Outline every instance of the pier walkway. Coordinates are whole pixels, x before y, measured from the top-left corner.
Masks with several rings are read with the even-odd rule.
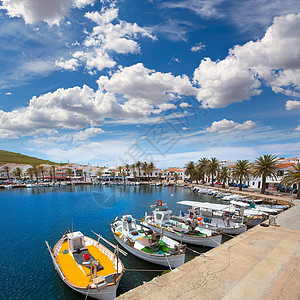
[[[184,299],[203,299],[208,300],[227,299],[262,299],[266,300],[270,299],[300,299],[300,200],[296,200],[292,203],[296,205],[277,216],[276,226],[272,225],[267,227],[257,226],[219,246],[197,257],[167,274],[157,278],[119,296],[118,300],[125,300]]]

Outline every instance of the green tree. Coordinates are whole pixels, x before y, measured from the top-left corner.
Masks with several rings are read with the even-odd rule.
[[[140,172],[142,164],[139,160],[136,164],[137,170],[138,168],[138,174],[140,178]]]
[[[192,184],[194,178],[193,178],[195,175],[195,163],[192,161],[191,161],[185,165],[185,169],[184,173],[187,177],[188,175]]]
[[[141,166],[145,174],[146,177],[147,175],[148,166],[147,162],[142,163],[142,166]]]
[[[126,164],[125,166],[127,174],[128,177],[129,175],[129,168],[130,168],[129,164]]]
[[[68,167],[67,172],[69,179],[70,183],[71,181],[71,177],[73,174],[73,172],[71,168],[69,168]]]
[[[15,172],[13,172],[15,177],[20,180],[21,178],[22,170],[18,167],[13,171]]]
[[[211,186],[214,186],[214,180],[218,173],[219,168],[220,164],[220,163],[217,158],[213,157],[209,160],[206,170],[207,170],[208,177],[209,176],[211,176]]]
[[[298,189],[296,198],[299,199],[300,199],[300,163],[297,163],[299,164],[293,166],[293,170],[287,170],[286,172],[283,176],[281,183],[288,187],[292,187],[295,183],[297,185],[297,189]]]
[[[125,171],[122,171],[122,175],[124,183],[125,183],[126,173]]]
[[[176,182],[177,184],[178,176],[179,178],[178,173],[174,173],[175,184]]]
[[[40,173],[42,176],[42,181],[44,181],[44,177],[45,167],[42,165],[41,165],[37,167],[38,173]]]
[[[232,171],[233,176],[239,180],[239,191],[243,190],[242,189],[242,183],[243,179],[248,180],[251,174],[251,165],[248,160],[237,160],[237,163],[235,164],[233,172]]]
[[[230,175],[230,173],[228,168],[226,167],[222,167],[218,175],[217,180],[221,182],[222,182],[222,188],[225,188],[225,184],[228,179],[229,181]]]
[[[102,171],[103,170],[99,169],[96,175],[97,175],[97,176],[100,180],[102,175]]]
[[[197,166],[196,167],[196,172],[199,173],[199,180],[205,181],[205,176],[207,175],[209,162],[210,162],[209,159],[205,158],[201,158],[198,162]]]
[[[52,165],[51,168],[54,181],[55,183],[56,179],[56,166],[54,165]]]
[[[260,177],[262,178],[262,182],[261,189],[260,193],[263,194],[265,193],[266,185],[266,178],[269,177],[273,178],[273,176],[276,180],[277,176],[277,172],[278,168],[277,169],[278,164],[278,160],[277,156],[269,154],[265,154],[267,155],[260,156],[254,161],[253,166],[253,176],[257,178]]]
[[[115,172],[113,171],[110,173],[113,178],[113,182],[115,182]]]
[[[119,180],[122,175],[122,166],[119,166],[118,168],[119,172],[118,177],[119,177],[118,182]]]
[[[10,177],[10,170],[9,166],[4,166],[4,171],[5,171],[7,175],[7,178],[9,181]]]

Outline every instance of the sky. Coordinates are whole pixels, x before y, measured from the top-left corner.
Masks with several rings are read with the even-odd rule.
[[[120,1],[98,0],[0,0],[0,149],[51,160],[57,162],[70,162],[107,166],[131,164],[140,161],[154,162],[157,167],[183,166],[190,161],[197,161],[203,157],[216,157],[220,160],[254,159],[260,155],[273,154],[282,157],[300,157],[300,0],[164,0],[124,0]]]

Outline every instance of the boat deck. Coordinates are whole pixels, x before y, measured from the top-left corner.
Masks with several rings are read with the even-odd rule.
[[[69,251],[65,255],[62,251],[69,250],[67,241],[64,241],[57,257],[57,261],[59,265],[67,280],[73,284],[80,287],[87,287],[88,284],[93,283],[90,276],[90,269],[81,265],[79,266],[75,261],[73,257]],[[86,247],[89,252],[96,260],[100,260],[100,264],[103,266],[103,270],[98,271],[97,274],[99,276],[106,276],[117,272],[112,263],[110,259],[99,250],[96,246],[91,245]]]

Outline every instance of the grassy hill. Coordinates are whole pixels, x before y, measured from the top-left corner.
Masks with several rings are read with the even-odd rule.
[[[57,164],[59,164],[48,160],[39,159],[35,157],[28,156],[20,154],[21,153],[16,153],[8,151],[0,150],[0,165],[7,163],[26,164],[34,165],[47,164],[52,164],[52,165]]]

